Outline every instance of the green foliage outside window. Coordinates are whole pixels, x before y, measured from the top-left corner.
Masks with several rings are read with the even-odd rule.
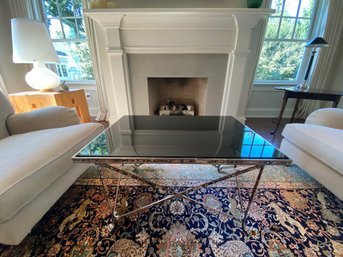
[[[286,81],[295,81],[302,63],[304,52],[304,44],[308,41],[311,24],[311,20],[314,9],[315,0],[273,0],[271,8],[276,9],[276,12],[269,19],[265,37],[256,73],[256,80],[261,81],[275,80]]]

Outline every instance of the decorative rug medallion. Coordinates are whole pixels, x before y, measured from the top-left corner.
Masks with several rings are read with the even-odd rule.
[[[293,167],[278,170],[274,167],[269,167],[262,178],[262,185],[258,190],[247,220],[246,233],[242,230],[240,222],[232,218],[240,219],[242,215],[235,180],[219,183],[209,187],[190,192],[187,196],[206,205],[206,206],[175,198],[113,222],[109,202],[94,169],[89,169],[55,204],[33,229],[19,246],[0,245],[0,257],[35,256],[156,256],[198,256],[205,257],[214,256],[219,257],[280,256],[343,256],[343,203],[315,181]],[[168,193],[124,177],[118,195],[119,211],[124,212],[147,204],[162,198]],[[197,168],[193,165],[180,167],[173,165],[166,167],[155,165],[145,168],[147,173],[162,183],[175,185],[170,190],[181,191],[190,186],[210,178],[205,176],[194,176]],[[241,195],[245,206],[251,191],[251,178],[254,174],[240,177]],[[114,204],[117,179],[116,175],[106,174],[106,182],[111,190],[110,205]],[[168,175],[173,169],[179,173],[179,179]],[[161,176],[163,168],[167,169],[165,177]],[[205,173],[206,167],[201,167],[200,174]]]

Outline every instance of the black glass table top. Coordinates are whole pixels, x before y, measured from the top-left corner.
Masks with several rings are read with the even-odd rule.
[[[87,162],[98,163],[103,162],[116,163],[153,162],[200,163],[209,161],[211,163],[241,163],[252,164],[257,163],[261,164],[282,163],[291,162],[288,158],[276,149],[269,143],[249,128],[230,116],[124,116],[93,140],[77,154],[72,159],[77,162]]]

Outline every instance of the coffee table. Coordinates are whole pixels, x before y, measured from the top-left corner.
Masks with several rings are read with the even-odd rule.
[[[108,128],[73,157],[73,162],[95,163],[98,168],[102,184],[108,198],[108,202],[111,203],[109,189],[105,183],[104,172],[108,169],[133,178],[160,189],[167,193],[166,197],[136,209],[124,213],[117,211],[117,204],[120,179],[117,186],[113,210],[113,217],[117,219],[138,212],[176,197],[200,204],[204,204],[186,195],[192,191],[235,177],[242,214],[240,221],[244,230],[249,210],[254,198],[265,165],[287,165],[291,163],[290,159],[276,149],[263,138],[231,116],[124,116]],[[155,164],[153,163],[166,164],[170,163],[185,164],[211,164],[217,168],[216,172],[222,173],[222,176],[193,187],[189,187],[181,192],[175,192],[168,187],[159,184],[141,175],[137,170],[141,164]],[[246,207],[244,211],[238,176],[256,169],[259,171]],[[224,165],[233,165],[233,172],[227,173],[223,172]],[[123,168],[119,164],[129,164],[133,166],[133,172]]]

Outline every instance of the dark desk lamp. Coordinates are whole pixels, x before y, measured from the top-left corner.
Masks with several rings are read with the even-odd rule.
[[[304,46],[307,48],[312,48],[311,55],[307,70],[303,81],[302,84],[298,85],[298,89],[301,90],[306,91],[308,88],[307,82],[311,69],[313,62],[314,57],[316,52],[317,52],[317,48],[327,47],[330,45],[321,37],[316,37],[310,41]]]

